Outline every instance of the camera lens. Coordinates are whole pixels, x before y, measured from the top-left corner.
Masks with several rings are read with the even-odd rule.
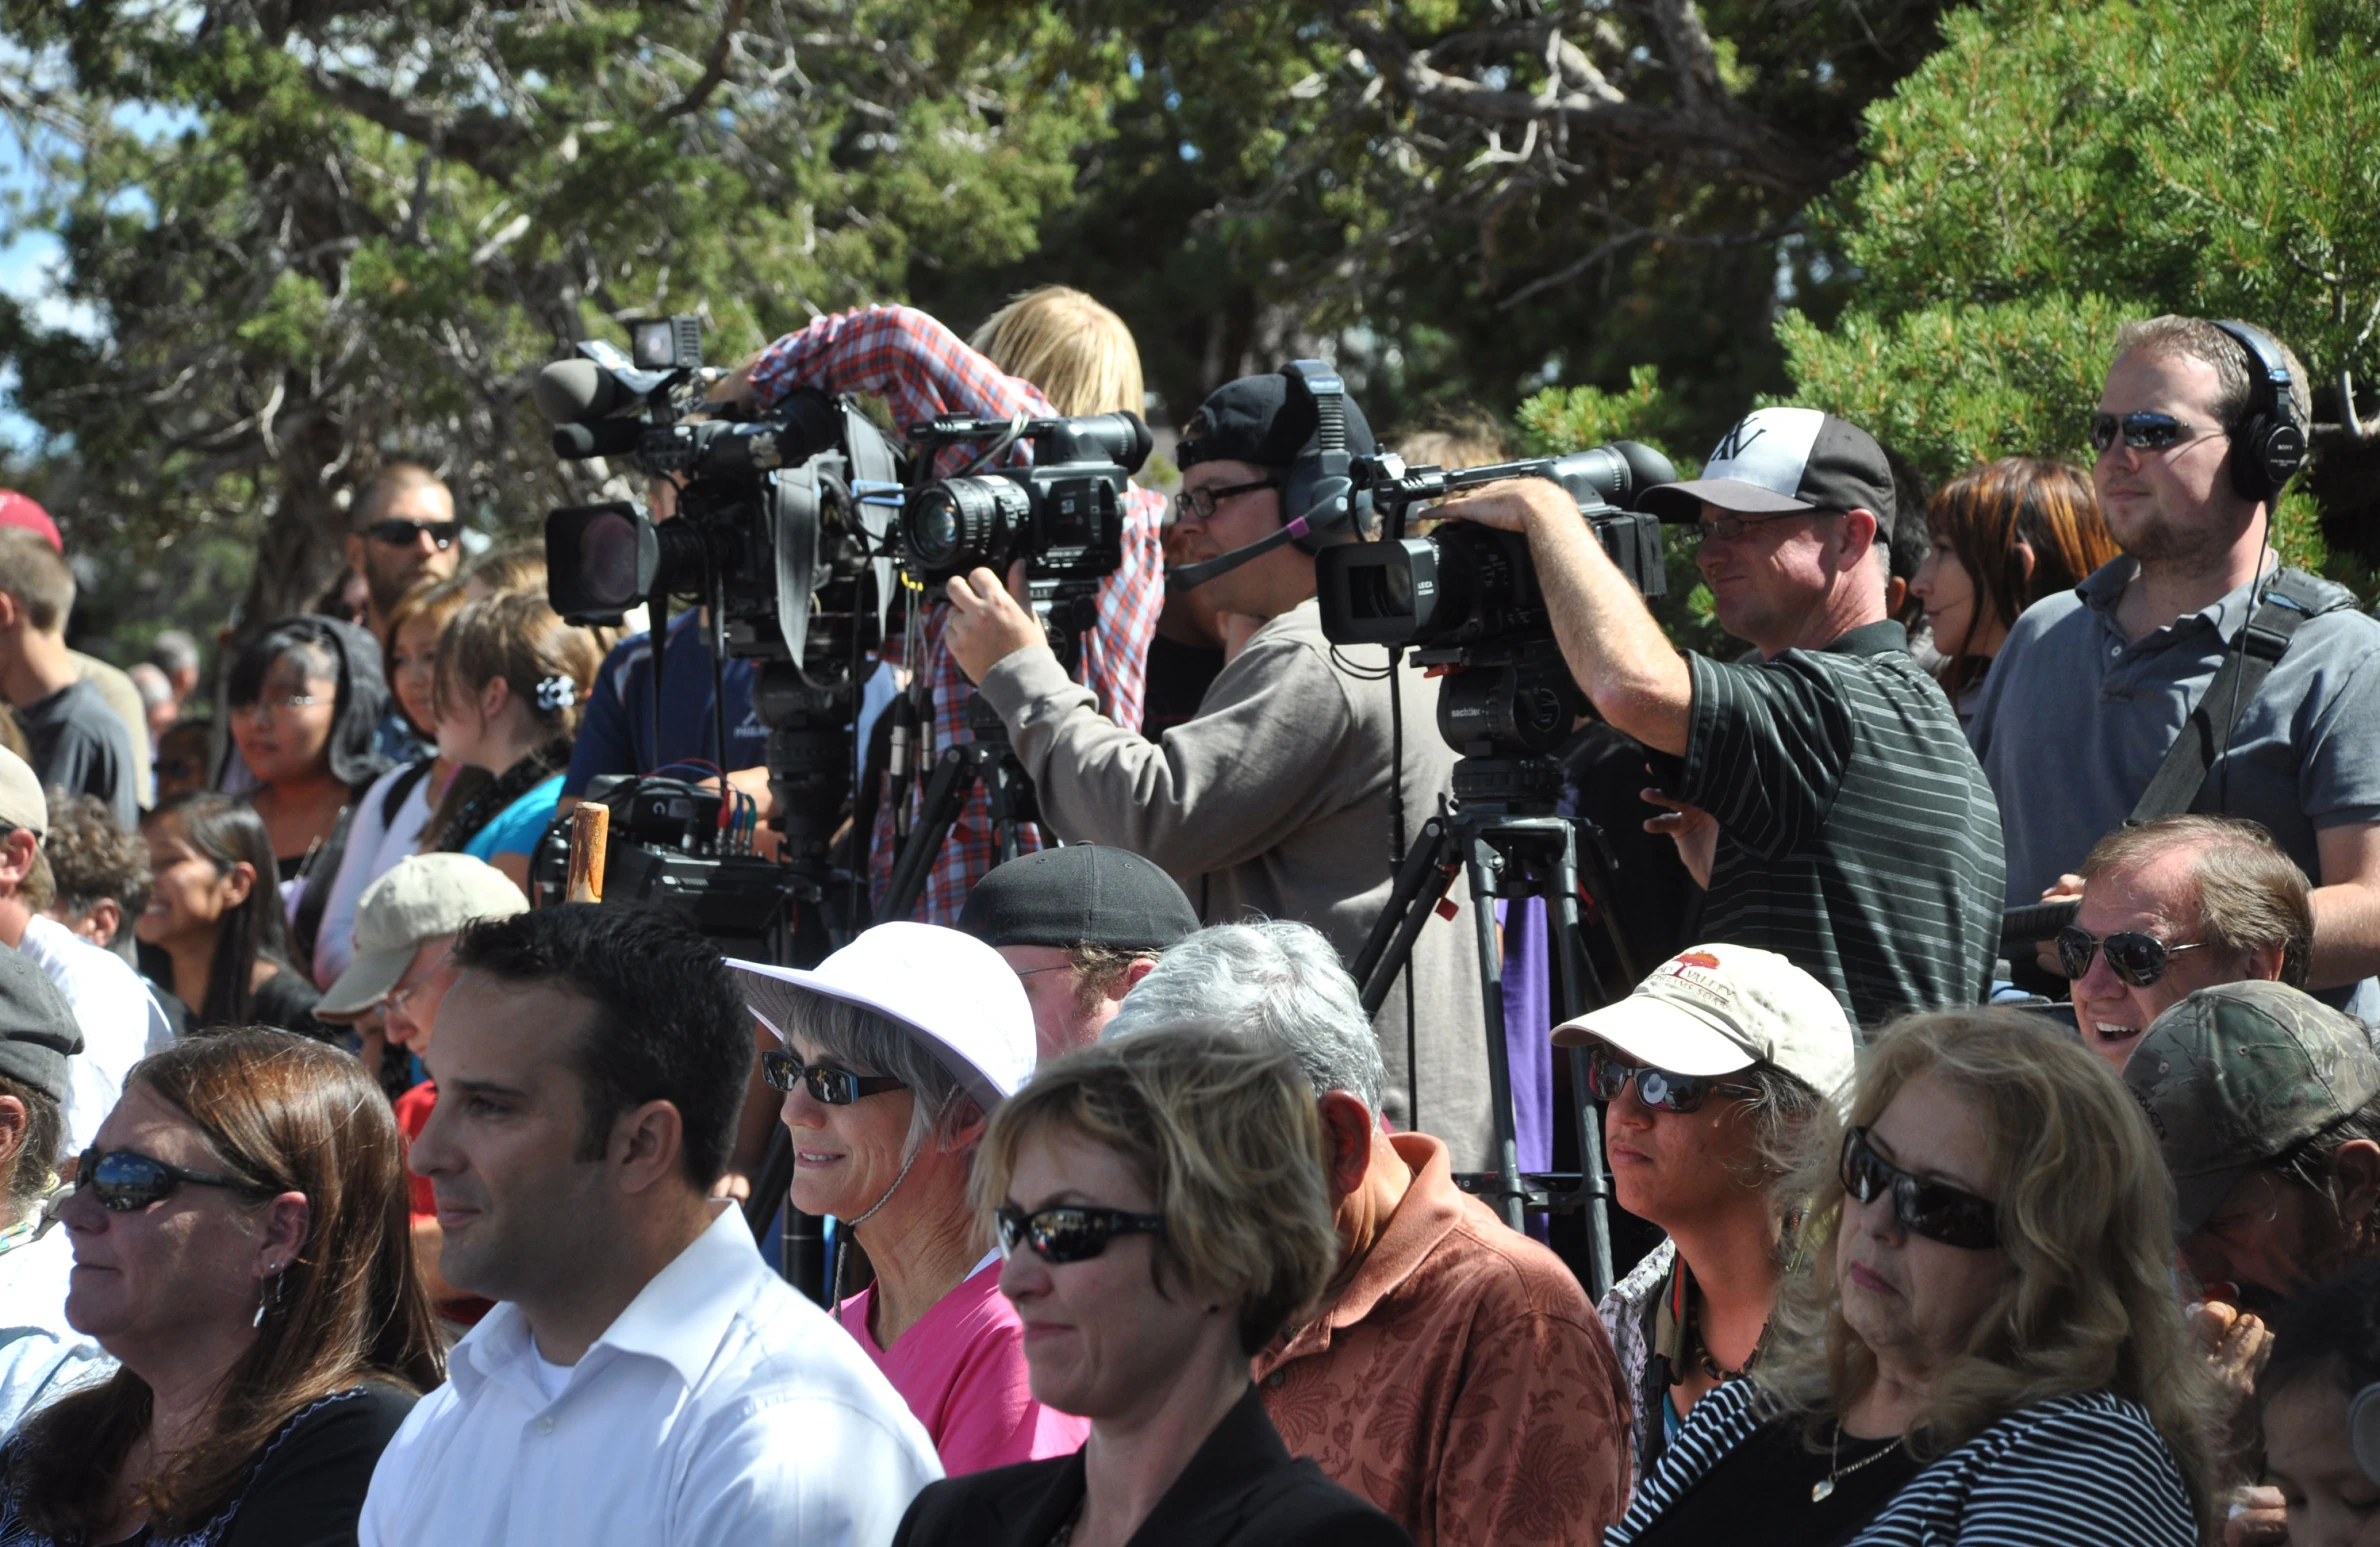
[[[997,567],[1005,562],[1030,504],[1029,493],[1013,481],[1000,478],[954,478],[927,485],[911,496],[902,516],[902,539],[909,565],[927,579],[946,579],[979,566]]]

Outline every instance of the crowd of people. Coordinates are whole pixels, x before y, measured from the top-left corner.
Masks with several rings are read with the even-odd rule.
[[[807,965],[731,958],[671,903],[556,901],[531,874],[564,814],[615,775],[685,774],[777,818],[753,663],[714,660],[700,613],[620,639],[555,615],[533,550],[466,555],[456,497],[428,467],[391,462],[354,492],[345,581],[311,611],[227,635],[218,661],[170,631],[130,674],[66,647],[76,588],[58,527],[21,495],[0,502],[0,1540],[0,1544],[1133,1544],[2127,1543],[2148,1547],[2380,1547],[2380,702],[2380,625],[2342,588],[2277,564],[2269,528],[2307,419],[2302,365],[2258,329],[2169,316],[2123,329],[2092,417],[2093,466],[2008,457],[1927,491],[1863,429],[1813,407],[1765,407],[1732,426],[1696,478],[1636,492],[1637,508],[1686,529],[1733,657],[1681,652],[1555,483],[1492,485],[1429,512],[1519,534],[1550,640],[1594,715],[1557,759],[1565,811],[1616,830],[1613,959],[1661,962],[1629,991],[1574,1013],[1550,995],[1546,910],[1454,878],[1374,1008],[1350,973],[1406,854],[1490,740],[1437,735],[1442,680],[1331,642],[1317,603],[1317,552],[1362,534],[1360,513],[1307,502],[1325,451],[1375,449],[1362,409],[1299,369],[1225,382],[1180,427],[1178,493],[1125,492],[1122,556],[1078,637],[1055,640],[1018,575],[978,570],[900,602],[859,708],[859,760],[834,851],[881,906],[926,767],[996,716],[1036,796],[1004,864],[986,791],[970,796],[909,917],[879,919]],[[797,387],[878,396],[900,424],[1142,408],[1132,335],[1088,295],[1047,287],[1005,306],[970,340],[902,306],[819,318],[714,384],[722,411],[765,414]],[[1626,1254],[1606,1286],[1506,1219],[1495,1166],[1549,1167],[1562,1089],[1595,1109]],[[831,1220],[825,1282],[791,1284],[776,1215]],[[2047,901],[2053,922],[2004,940],[2004,913]],[[1484,996],[1502,994],[1505,1057],[1489,1057]]]

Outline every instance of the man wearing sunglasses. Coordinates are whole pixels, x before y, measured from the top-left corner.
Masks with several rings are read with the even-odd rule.
[[[64,1309],[73,1257],[66,1233],[47,1212],[58,1183],[56,1157],[63,1140],[62,1104],[67,1093],[69,1061],[82,1048],[82,1036],[70,1009],[36,967],[11,953],[0,952],[0,1432],[13,1427],[26,1411],[106,1364],[100,1348],[67,1324]]]
[[[1608,1337],[1576,1279],[1556,1256],[1455,1186],[1448,1145],[1427,1133],[1395,1132],[1380,1120],[1384,1062],[1354,985],[1325,936],[1301,923],[1211,925],[1170,950],[1124,1001],[1106,1040],[1177,1026],[1206,1026],[1290,1051],[1318,1096],[1326,1177],[1344,1255],[1321,1305],[1257,1354],[1253,1370],[1265,1405],[1288,1448],[1399,1521],[1418,1547],[1591,1547],[1625,1507],[1629,1477],[1626,1397]]]
[[[2233,818],[2185,815],[2120,828],[2097,843],[2081,868],[2082,898],[2075,921],[2053,940],[2062,973],[2071,983],[2076,1022],[2085,1045],[2121,1072],[2139,1039],[2163,1012],[2200,988],[2247,980],[2277,980],[2302,988],[2313,925],[2306,877],[2260,827]]]
[[[1646,826],[1674,837],[1689,870],[1706,889],[1700,936],[1779,952],[1828,985],[1858,1025],[1876,1025],[1902,1012],[1979,1003],[1997,952],[2003,864],[1992,792],[1938,683],[1909,655],[1906,631],[1886,616],[1888,536],[1897,522],[1894,477],[1882,447],[1862,429],[1816,409],[1781,407],[1755,411],[1728,430],[1698,479],[1645,489],[1635,505],[1663,520],[1696,525],[1699,567],[1723,629],[1755,647],[1758,659],[1726,662],[1677,650],[1556,484],[1523,479],[1442,505],[1439,514],[1526,533],[1566,664],[1601,718],[1657,755],[1646,800],[1667,810]]]
[[[1757,1362],[1783,1272],[1785,1223],[1799,1201],[1780,1194],[1774,1159],[1825,1102],[1847,1101],[1854,1068],[1853,1030],[1827,986],[1774,952],[1707,943],[1683,951],[1649,975],[1628,998],[1554,1028],[1554,1044],[1586,1048],[1591,1093],[1605,1104],[1604,1134],[1615,1195],[1622,1207],[1666,1232],[1663,1242],[1607,1294],[1598,1310],[1610,1331],[1633,1402],[1635,1476],[1649,1476],[1697,1400]]]
[[[2314,884],[2309,984],[2334,1004],[2380,966],[2380,626],[2345,588],[2279,565],[2271,544],[2276,487],[2261,452],[2278,425],[2303,433],[2311,409],[2304,366],[2282,343],[2269,341],[2285,385],[2234,336],[2204,319],[2167,316],[2124,326],[2090,421],[2094,486],[2120,554],[2070,592],[2043,599],[2019,618],[1983,686],[1970,731],[1998,797],[2007,851],[2007,904],[2076,894],[2074,873],[2095,842],[2127,821],[2187,809],[2244,817],[2263,826]],[[2189,754],[2214,752],[2161,809],[2138,809],[2176,742]],[[2233,687],[2214,702],[2219,670]]]
[[[345,552],[349,569],[367,582],[367,628],[385,643],[387,614],[412,586],[425,577],[442,580],[455,574],[461,554],[460,527],[451,490],[429,469],[405,460],[386,464],[353,500]]]

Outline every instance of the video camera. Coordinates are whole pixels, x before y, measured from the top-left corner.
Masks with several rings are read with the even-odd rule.
[[[1062,658],[1069,658],[1094,621],[1096,585],[1122,564],[1127,482],[1143,466],[1152,444],[1148,430],[1137,414],[1117,412],[1090,416],[1025,420],[979,420],[949,415],[911,429],[910,442],[926,457],[947,446],[973,442],[985,445],[972,466],[979,468],[1022,440],[1033,447],[1033,465],[928,480],[908,492],[899,522],[902,565],[914,580],[932,587],[983,566],[1003,575],[1019,559],[1026,561],[1030,595]]]
[[[1409,469],[1393,454],[1354,459],[1349,476],[1383,521],[1381,540],[1327,547],[1316,556],[1322,631],[1336,644],[1415,645],[1414,664],[1449,669],[1439,700],[1439,728],[1448,744],[1472,758],[1525,758],[1549,754],[1561,745],[1588,706],[1562,658],[1525,535],[1456,520],[1420,537],[1403,535],[1412,507],[1505,479],[1544,478],[1562,486],[1614,564],[1640,593],[1651,598],[1667,592],[1659,521],[1630,507],[1646,488],[1675,480],[1675,469],[1663,455],[1637,442],[1625,441],[1560,456],[1449,471],[1429,466]]]

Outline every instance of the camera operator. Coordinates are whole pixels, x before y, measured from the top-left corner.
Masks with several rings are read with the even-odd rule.
[[[1240,922],[1250,913],[1312,924],[1348,959],[1358,951],[1393,890],[1388,851],[1394,803],[1400,796],[1408,842],[1450,788],[1453,753],[1432,730],[1436,685],[1402,689],[1402,761],[1392,757],[1391,692],[1406,676],[1343,660],[1321,633],[1314,553],[1286,542],[1206,583],[1219,609],[1266,620],[1211,684],[1198,714],[1152,743],[1101,718],[1088,691],[1066,681],[1035,620],[985,568],[950,581],[949,650],[1005,722],[1051,826],[1069,840],[1113,845],[1144,855],[1178,879],[1205,923]],[[1480,993],[1466,886],[1455,886],[1456,917],[1422,929],[1403,980],[1374,1021],[1389,1068],[1387,1114],[1398,1127],[1428,1131],[1450,1143],[1458,1170],[1478,1169],[1488,1153],[1487,1067],[1478,1032]],[[1176,455],[1184,473],[1176,517],[1189,557],[1203,561],[1255,543],[1285,528],[1282,490],[1292,466],[1317,446],[1318,413],[1313,397],[1292,395],[1285,374],[1243,377],[1213,392],[1190,421]],[[1346,449],[1369,455],[1373,439],[1356,403],[1344,401]],[[1407,993],[1412,994],[1412,1061],[1408,1056]]]
[[[1998,793],[2007,844],[2009,905],[2080,890],[2070,873],[2101,837],[2126,822],[2193,810],[2255,820],[2315,883],[2309,987],[2343,1007],[2348,989],[2380,969],[2380,627],[2343,587],[2276,564],[2271,517],[2310,416],[2304,368],[2283,344],[2246,325],[2167,315],[2121,328],[2093,421],[2094,481],[2108,529],[2122,551],[2070,592],[2047,597],[2016,620],[1974,711],[1973,741]],[[2180,786],[2166,786],[2164,760],[2199,753]],[[2153,781],[2173,794],[2159,809],[2141,809]]]
[[[1048,285],[1017,296],[965,343],[936,319],[908,307],[882,306],[827,317],[775,341],[714,390],[714,397],[767,410],[798,386],[882,397],[903,429],[949,414],[995,419],[1143,411],[1145,399],[1137,347],[1121,318],[1081,291]],[[1145,661],[1164,599],[1160,543],[1163,497],[1135,486],[1125,497],[1125,538],[1121,565],[1098,583],[1097,624],[1082,640],[1080,679],[1107,720],[1136,731],[1142,722]],[[988,792],[978,787],[961,812],[926,884],[919,920],[954,924],[968,891],[995,862]],[[928,770],[944,748],[973,740],[965,717],[970,688],[944,642],[947,608],[930,604],[922,624],[923,661],[914,663],[931,695],[931,728],[914,756]],[[869,870],[873,889],[880,899],[896,853],[891,801],[878,804]],[[974,449],[960,445],[942,452],[935,471],[946,476],[965,466]],[[1021,848],[1040,848],[1039,834],[1028,825],[1020,833]]]
[[[1638,505],[1668,521],[1698,518],[1699,565],[1723,629],[1756,647],[1760,659],[1731,664],[1677,651],[1556,484],[1522,480],[1444,505],[1440,512],[1527,534],[1567,664],[1599,715],[1652,750],[1683,760],[1646,799],[1671,811],[1647,826],[1670,833],[1706,892],[1701,938],[1774,950],[1828,985],[1858,1024],[1873,1026],[1901,1012],[1979,1003],[1996,951],[2003,869],[1993,795],[1940,688],[1910,657],[1903,627],[1886,619],[1885,543],[1895,516],[1894,482],[1882,449],[1861,429],[1810,408],[1767,408],[1737,423],[1721,442],[1699,480],[1652,487]]]

